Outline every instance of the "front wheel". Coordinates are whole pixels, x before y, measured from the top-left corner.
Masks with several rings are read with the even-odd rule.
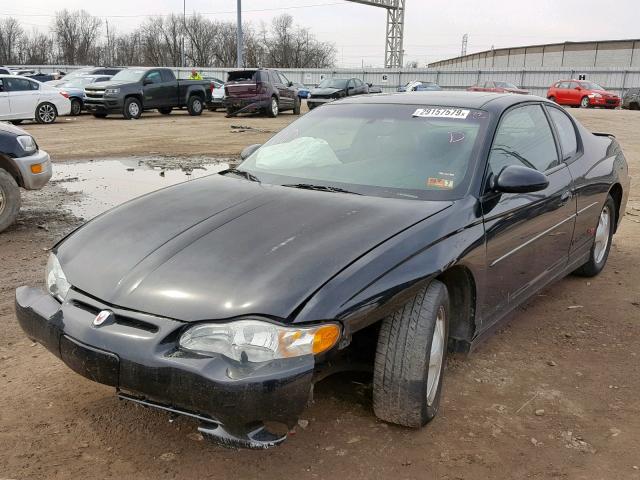
[[[279,112],[279,106],[277,98],[275,96],[271,98],[270,106],[267,109],[267,115],[271,118],[275,118],[278,116]]]
[[[35,118],[38,123],[43,124],[49,124],[54,123],[57,117],[57,111],[54,105],[50,103],[46,102],[39,105],[36,110]]]
[[[196,95],[192,95],[188,100],[187,104],[187,108],[188,112],[191,116],[198,116],[202,114],[203,108],[203,103],[200,97]]]
[[[600,213],[594,235],[594,241],[590,253],[589,260],[575,271],[574,273],[581,276],[590,277],[596,276],[601,272],[605,265],[611,248],[612,238],[616,222],[615,203],[612,197],[609,195]]]
[[[449,298],[446,286],[439,281],[434,280],[398,311],[383,320],[378,339],[374,370],[373,405],[376,416],[385,421],[409,427],[421,427],[433,419],[437,413],[441,397],[448,336],[449,314]]]
[[[16,219],[19,211],[21,203],[20,191],[15,179],[6,171],[0,168],[0,232],[1,232],[10,226]]]
[[[142,104],[136,97],[130,97],[126,99],[123,109],[123,115],[125,119],[137,119],[141,117],[142,111]]]
[[[71,110],[70,112],[72,116],[77,116],[81,114],[82,108],[82,101],[76,98],[75,98],[71,100]]]
[[[582,108],[589,108],[590,105],[589,98],[586,96],[581,99],[580,106]]]

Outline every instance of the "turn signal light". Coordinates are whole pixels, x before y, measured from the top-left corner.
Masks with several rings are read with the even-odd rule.
[[[340,334],[340,329],[338,325],[334,324],[330,324],[319,327],[314,335],[313,342],[313,353],[317,355],[328,350],[334,346],[339,338]]]
[[[30,166],[30,169],[33,174],[39,174],[43,172],[43,164],[34,164]]]

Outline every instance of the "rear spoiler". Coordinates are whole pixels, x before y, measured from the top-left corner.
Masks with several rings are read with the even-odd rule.
[[[605,137],[616,138],[614,134],[607,133],[601,132],[592,132],[592,134],[596,136]]]

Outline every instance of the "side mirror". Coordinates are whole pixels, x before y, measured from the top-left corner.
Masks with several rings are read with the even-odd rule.
[[[151,79],[147,78],[146,77],[143,81],[143,86],[146,86],[154,83]]]
[[[529,193],[543,190],[548,187],[549,181],[546,175],[534,169],[518,165],[511,165],[503,168],[501,172],[492,180],[492,190],[507,193]]]
[[[294,85],[295,84],[291,81],[288,82],[288,87],[293,87]]]
[[[242,160],[245,160],[250,156],[259,148],[263,145],[260,144],[255,144],[248,146],[242,150],[240,156]]]
[[[582,90],[582,87],[578,85],[578,86],[575,87],[575,90],[580,91]]]

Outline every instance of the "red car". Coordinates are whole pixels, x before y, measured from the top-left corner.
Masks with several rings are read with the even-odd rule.
[[[613,93],[608,91],[603,87],[593,82],[576,80],[560,80],[550,87],[547,93],[547,98],[561,105],[578,106],[583,108],[596,107],[601,107],[613,109],[619,106],[621,100],[619,96]]]
[[[467,89],[469,91],[491,92],[502,93],[530,94],[531,93],[527,90],[522,89],[513,84],[508,82],[498,81],[486,81],[476,85],[472,86]]]

